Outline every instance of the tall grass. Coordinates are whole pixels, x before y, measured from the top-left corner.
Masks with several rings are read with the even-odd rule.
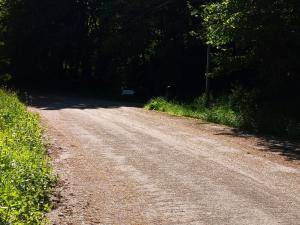
[[[209,107],[205,107],[205,99],[203,96],[198,98],[191,102],[183,102],[171,100],[169,101],[161,97],[151,99],[145,106],[146,109],[151,110],[155,110],[165,112],[172,115],[190,117],[199,119],[211,122],[230,126],[257,133],[272,135],[294,139],[300,139],[300,118],[291,116],[286,113],[282,112],[274,107],[266,107],[266,105],[259,105],[254,93],[247,92],[240,90],[234,90],[230,96],[223,96],[213,99]]]
[[[216,104],[209,108],[205,107],[204,101],[202,97],[201,97],[190,103],[186,103],[175,101],[167,101],[165,98],[159,97],[150,100],[145,106],[146,109],[151,110],[155,110],[159,111],[166,112],[172,115],[189,117],[194,118],[205,120],[211,122],[218,123],[231,126],[239,126],[239,116],[236,112],[231,109],[228,104]]]
[[[42,139],[42,130],[39,124],[39,119],[34,115],[27,111],[26,106],[21,103],[13,93],[0,89],[0,225],[13,224],[42,224],[45,222],[44,217],[44,213],[49,209],[48,200],[49,189],[54,179],[49,168]]]

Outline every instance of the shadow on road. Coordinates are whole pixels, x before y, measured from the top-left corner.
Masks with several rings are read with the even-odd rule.
[[[268,138],[264,138],[264,140],[259,143],[259,147],[260,146],[267,149],[267,151],[275,152],[286,157],[287,157],[288,160],[292,161],[296,160],[300,160],[300,145],[296,143],[293,143],[290,141],[276,140]]]
[[[102,100],[86,98],[78,97],[64,97],[52,95],[34,95],[33,96],[29,96],[26,100],[30,106],[38,108],[44,110],[50,110],[73,109],[86,109],[109,108],[117,108],[125,106],[128,107],[142,107],[142,104],[139,103],[129,102],[125,100],[123,101],[118,101]]]
[[[232,128],[230,132],[223,132],[215,134],[217,135],[225,135],[234,137],[245,138],[253,137],[258,138],[259,142],[258,140],[257,146],[261,151],[270,152],[276,153],[285,157],[286,157],[287,160],[292,161],[300,160],[300,143],[297,141],[286,140],[280,139],[273,137],[271,137],[259,135],[248,134],[237,129]]]
[[[38,108],[42,110],[50,110],[73,109],[86,109],[109,108],[132,107],[136,107],[140,108],[144,105],[140,103],[136,103],[125,101],[115,101],[94,99],[81,97],[71,96],[65,96],[63,97],[52,94],[34,94],[26,98],[27,102],[30,106]],[[253,137],[258,138],[259,142],[255,145],[262,151],[273,152],[286,157],[287,160],[292,161],[300,160],[300,143],[295,141],[284,140],[276,138],[257,135],[245,133],[233,128],[224,132],[216,132],[215,135],[222,135],[240,138],[245,138]]]

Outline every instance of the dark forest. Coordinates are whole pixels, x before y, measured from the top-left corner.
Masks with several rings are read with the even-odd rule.
[[[300,56],[300,6],[298,0],[218,0],[213,1],[195,0],[186,1],[170,0],[154,0],[150,1],[134,0],[48,0],[41,1],[32,0],[0,0],[0,71],[2,83],[32,87],[93,90],[105,95],[117,96],[122,88],[134,89],[139,98],[146,99],[157,96],[166,96],[170,99],[182,102],[189,102],[206,92],[206,98],[215,99],[226,98],[235,99],[230,102],[241,114],[246,111],[254,111],[249,117],[259,117],[270,113],[276,115],[274,120],[282,120],[279,130],[284,133],[288,126],[292,126],[294,131],[298,129],[299,108]],[[255,130],[259,125],[247,124]],[[258,120],[265,121],[265,118],[255,118],[256,124]]]

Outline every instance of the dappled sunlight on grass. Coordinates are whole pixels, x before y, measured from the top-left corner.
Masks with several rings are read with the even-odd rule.
[[[0,224],[42,224],[44,221],[44,213],[49,209],[48,200],[49,189],[54,178],[51,174],[48,164],[48,160],[45,153],[45,148],[42,139],[42,130],[39,124],[39,120],[37,116],[30,113],[26,110],[26,106],[19,101],[15,94],[0,90]]]

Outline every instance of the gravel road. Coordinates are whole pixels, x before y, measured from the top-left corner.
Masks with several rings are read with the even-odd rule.
[[[52,145],[50,152],[55,170],[61,178],[53,199],[55,208],[48,216],[52,223],[57,225],[72,224],[77,225],[106,224],[151,224],[248,225],[271,225],[275,224],[300,225],[300,169],[299,158],[287,153],[279,143],[265,141],[255,137],[236,133],[227,127],[202,122],[198,120],[175,117],[156,112],[146,111],[133,105],[113,102],[71,97],[38,96],[34,98],[31,109],[40,114],[43,122],[47,127],[47,135]],[[293,146],[292,152],[298,151],[300,146]]]

